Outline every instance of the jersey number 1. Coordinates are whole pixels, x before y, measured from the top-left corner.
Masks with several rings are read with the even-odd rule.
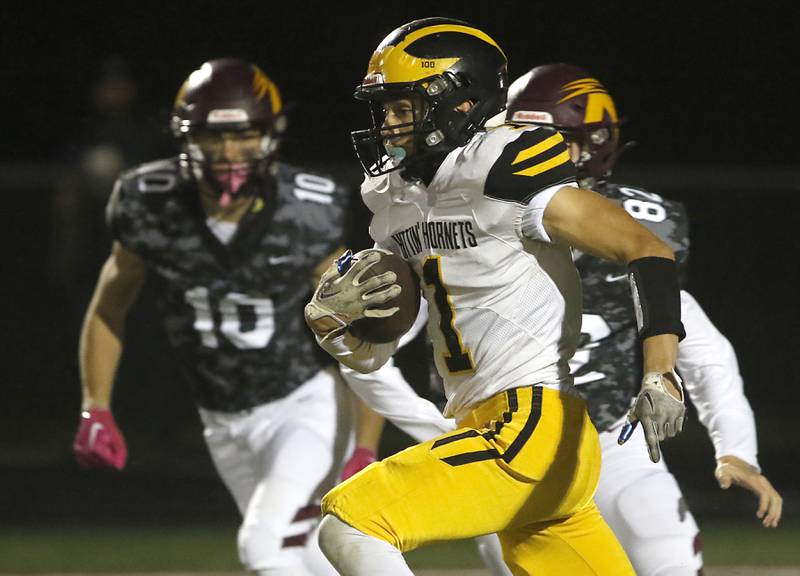
[[[455,373],[473,370],[474,366],[469,350],[463,346],[460,333],[455,326],[455,315],[450,298],[442,280],[440,257],[428,257],[423,266],[423,271],[425,283],[434,287],[434,298],[440,317],[440,326],[448,352],[444,359],[450,373]]]

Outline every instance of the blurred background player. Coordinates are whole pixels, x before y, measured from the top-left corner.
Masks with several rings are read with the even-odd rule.
[[[681,430],[684,406],[673,367],[681,326],[677,275],[671,249],[617,206],[593,192],[576,187],[574,169],[562,137],[553,129],[483,128],[485,122],[506,108],[506,57],[492,38],[464,21],[430,17],[398,27],[377,47],[355,96],[371,106],[373,127],[351,134],[367,175],[361,196],[374,214],[369,230],[378,245],[402,255],[420,277],[431,311],[428,327],[448,397],[447,414],[455,417],[462,429],[415,446],[366,468],[325,495],[320,540],[323,550],[343,575],[410,574],[400,552],[431,542],[498,532],[505,559],[514,574],[633,574],[627,558],[592,501],[600,466],[599,442],[582,401],[574,391],[568,365],[580,333],[580,286],[569,245],[629,265],[642,297],[635,302],[644,312],[639,334],[643,341],[645,378],[631,418],[642,420],[651,458],[659,460],[658,442]],[[385,297],[400,288],[389,277],[379,287],[357,280],[371,261],[363,257],[344,273],[328,268],[305,312],[323,348],[349,367],[363,373],[375,371],[394,353],[397,343],[372,344],[354,336],[346,327],[372,311],[364,296],[378,289]]]
[[[111,241],[107,228],[103,224],[103,215],[114,182],[121,172],[167,152],[169,141],[161,135],[165,130],[154,130],[138,104],[141,97],[140,83],[127,61],[119,56],[110,56],[99,63],[86,98],[86,108],[82,113],[78,132],[70,140],[70,144],[61,153],[61,161],[68,169],[57,181],[51,203],[51,241],[48,273],[70,317],[66,327],[70,339],[75,338],[80,328],[82,314],[90,297],[96,272],[106,258]]]
[[[106,212],[115,244],[102,270],[86,315],[80,341],[80,361],[83,395],[81,422],[72,448],[81,465],[123,469],[127,456],[126,444],[110,410],[113,382],[122,351],[126,317],[148,275],[154,276],[157,301],[171,347],[181,369],[193,387],[212,461],[244,516],[237,542],[242,563],[257,574],[334,574],[310,535],[319,519],[319,497],[336,481],[350,437],[350,398],[337,378],[337,369],[319,348],[305,325],[302,311],[318,271],[342,245],[349,194],[346,188],[329,177],[275,160],[286,119],[279,89],[257,66],[233,58],[205,62],[186,79],[175,100],[171,124],[180,148],[179,156],[139,166],[118,178]]]
[[[604,462],[595,500],[631,559],[638,574],[644,576],[697,574],[702,568],[698,529],[675,480],[663,461],[652,464],[641,449],[618,445],[617,436],[637,390],[640,358],[636,341],[636,318],[630,304],[625,268],[575,250],[575,260],[584,287],[581,343],[570,364],[579,391],[585,396],[591,416],[600,433]],[[672,247],[681,273],[685,275],[689,249],[688,219],[683,205],[640,188],[609,182],[616,159],[621,154],[619,120],[613,99],[601,83],[588,72],[572,64],[560,63],[535,67],[510,86],[506,121],[546,126],[559,130],[568,144],[581,186],[597,191],[618,204]],[[757,514],[765,526],[776,527],[780,519],[782,500],[758,467],[754,416],[744,393],[736,357],[730,342],[715,328],[695,299],[686,290],[681,291],[681,313],[687,336],[679,345],[677,366],[701,422],[707,427],[717,455],[716,478],[724,490],[734,483],[751,491],[760,499]],[[642,432],[636,431],[629,444],[643,444]]]

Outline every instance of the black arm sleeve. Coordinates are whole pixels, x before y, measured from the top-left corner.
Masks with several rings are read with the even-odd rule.
[[[663,334],[676,334],[681,341],[685,336],[685,331],[681,321],[681,308],[677,267],[675,261],[659,257],[644,257],[629,262],[629,276],[633,296],[639,336],[643,338]]]

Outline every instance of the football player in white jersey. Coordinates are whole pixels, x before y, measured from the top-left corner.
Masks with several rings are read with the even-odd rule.
[[[635,319],[621,282],[625,270],[584,253],[575,258],[584,285],[584,338],[572,363],[576,386],[587,401],[590,413],[599,432],[604,460],[596,499],[602,514],[619,539],[640,576],[690,576],[703,569],[698,529],[676,482],[663,461],[654,466],[641,452],[617,445],[616,438],[636,390],[633,374],[638,364],[635,340]],[[619,121],[615,103],[603,84],[586,71],[569,63],[539,65],[510,85],[506,116],[509,121],[552,127],[562,132],[578,170],[579,182],[619,204],[673,247],[680,270],[688,258],[689,239],[686,212],[681,204],[647,191],[608,181],[620,151]],[[777,527],[781,514],[782,499],[758,467],[755,419],[744,393],[735,353],[729,341],[715,328],[695,299],[687,291],[681,291],[681,315],[688,336],[679,344],[677,365],[702,423],[708,428],[716,453],[716,477],[723,490],[733,483],[752,491],[759,499],[758,516],[766,527]],[[643,437],[637,434],[628,444],[643,442]]]
[[[361,195],[373,214],[370,231],[377,245],[402,256],[418,274],[430,309],[428,328],[448,398],[446,414],[455,418],[460,428],[369,466],[324,496],[320,544],[342,575],[411,574],[400,552],[433,542],[497,532],[505,560],[514,574],[634,574],[628,558],[592,501],[600,470],[600,446],[584,402],[572,387],[569,365],[580,335],[581,290],[570,247],[628,266],[643,351],[644,378],[625,433],[641,422],[651,460],[660,460],[659,442],[680,432],[684,414],[681,385],[674,371],[678,340],[683,336],[677,274],[672,250],[615,204],[577,185],[575,170],[562,137],[555,130],[508,125],[487,130],[484,123],[504,110],[507,86],[506,57],[492,37],[465,22],[429,17],[397,28],[378,46],[355,96],[371,105],[374,128],[352,134],[367,175]],[[400,290],[392,271],[360,280],[380,256],[374,253],[340,272],[335,266],[325,272],[305,315],[321,346],[342,363],[362,373],[377,370],[395,350],[397,344],[371,344],[348,332],[350,322],[383,313],[374,309],[396,297]]]

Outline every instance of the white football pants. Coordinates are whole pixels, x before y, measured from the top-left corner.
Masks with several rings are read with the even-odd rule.
[[[628,442],[622,446],[616,442],[622,422],[600,435],[602,454],[602,467],[595,499],[602,515],[620,541],[639,576],[696,576],[702,567],[702,554],[699,548],[698,527],[684,500],[674,476],[668,471],[663,458],[656,464],[650,461],[642,429],[638,427]]]
[[[217,412],[199,409],[205,427],[204,436],[216,469],[234,498],[244,520],[237,535],[240,560],[246,568],[259,574],[331,576],[337,574],[319,550],[316,529],[320,518],[319,499],[335,484],[352,441],[349,394],[333,370],[323,370],[285,398],[238,413]]]

